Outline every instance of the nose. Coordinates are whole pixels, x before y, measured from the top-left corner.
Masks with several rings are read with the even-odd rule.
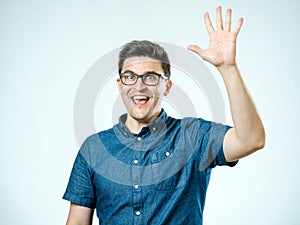
[[[138,77],[137,80],[136,84],[134,86],[136,89],[141,90],[146,88],[146,86],[143,81],[142,78],[143,77]]]

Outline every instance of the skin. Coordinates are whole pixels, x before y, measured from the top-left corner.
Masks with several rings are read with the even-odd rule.
[[[67,225],[92,225],[94,210],[87,207],[82,206],[72,203],[71,202],[70,206],[68,218],[66,224]]]
[[[210,37],[210,43],[207,49],[203,49],[196,45],[192,45],[188,46],[188,49],[196,53],[203,59],[216,66],[222,77],[228,93],[232,118],[234,124],[234,128],[232,128],[226,133],[223,144],[225,157],[228,162],[234,161],[246,156],[264,147],[265,141],[265,134],[264,127],[253,102],[243,81],[236,62],[236,45],[237,37],[243,23],[243,19],[240,18],[235,28],[231,31],[231,9],[226,9],[226,14],[225,23],[223,23],[222,12],[220,5],[216,10],[216,30],[213,26],[208,13],[204,14],[205,25]]]
[[[143,83],[140,78],[134,86],[123,85],[119,78],[117,81],[119,87],[119,91],[122,97],[124,103],[127,109],[127,119],[125,124],[132,133],[137,133],[145,126],[155,119],[160,114],[161,110],[161,101],[164,96],[167,96],[172,86],[172,80],[166,80],[161,78],[157,86],[148,86]],[[162,66],[160,61],[147,57],[132,57],[124,60],[124,65],[121,72],[127,71],[131,71],[137,74],[144,74],[147,72],[155,72],[160,74],[164,74]],[[145,104],[141,104],[137,101],[133,100],[134,96],[145,96],[149,98],[149,99]]]
[[[204,14],[205,25],[210,38],[210,43],[207,49],[203,49],[196,45],[191,45],[187,48],[194,52],[204,60],[214,65],[220,73],[223,79],[227,90],[234,127],[227,132],[224,139],[223,145],[225,157],[228,162],[234,161],[246,156],[264,147],[265,141],[265,134],[264,127],[252,100],[243,81],[236,62],[236,40],[243,23],[243,18],[239,19],[235,28],[231,31],[231,9],[227,9],[226,13],[225,22],[223,22],[221,6],[216,8],[216,28],[213,27],[208,13]],[[119,90],[128,111],[128,118],[125,124],[131,132],[137,133],[146,125],[157,117],[161,111],[161,99],[168,94],[172,86],[172,82],[161,79],[159,85],[153,87],[145,86],[139,78],[136,85],[130,87],[122,84],[118,78]],[[149,71],[154,71],[158,73],[163,73],[160,63],[155,60],[144,57],[135,57],[125,60],[123,71],[129,69],[138,74],[143,74]],[[93,210],[88,208],[71,203],[67,225],[91,225]],[[131,98],[134,95],[146,95],[151,99],[145,104],[135,104]]]

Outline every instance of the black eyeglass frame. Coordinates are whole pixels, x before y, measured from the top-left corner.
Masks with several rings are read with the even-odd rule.
[[[131,71],[126,71],[122,73],[121,72],[119,73],[120,79],[122,83],[123,84],[128,86],[132,86],[136,84],[139,78],[141,78],[143,83],[144,84],[148,86],[155,86],[159,84],[160,78],[165,79],[163,80],[167,80],[170,78],[162,74],[157,73],[153,71],[154,72],[146,72],[145,74],[139,75]],[[150,74],[154,74],[158,76],[158,79],[156,84],[151,84],[153,85],[146,84],[143,78],[145,75],[149,75]],[[122,79],[123,74],[125,74],[126,73],[131,73],[131,75],[136,76],[134,77],[138,77],[137,78],[133,84],[125,84]]]

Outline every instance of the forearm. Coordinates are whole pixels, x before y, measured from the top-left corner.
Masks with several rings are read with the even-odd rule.
[[[217,67],[223,78],[228,94],[229,99],[232,118],[234,125],[236,134],[235,134],[239,144],[245,146],[246,150],[251,151],[247,153],[249,154],[254,151],[263,147],[265,139],[264,128],[261,120],[258,114],[255,106],[251,98],[243,81],[239,71],[236,65],[230,66]]]
[[[67,225],[92,225],[93,216],[94,210],[89,208],[72,203],[71,202],[68,218],[66,224]]]

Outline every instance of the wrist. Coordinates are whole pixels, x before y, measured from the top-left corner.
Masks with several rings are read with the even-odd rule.
[[[232,78],[236,77],[236,75],[239,75],[239,72],[237,64],[233,64],[231,65],[223,65],[217,66],[217,68],[223,78],[224,79],[229,78],[230,80],[230,76]]]
[[[232,73],[233,71],[237,71],[238,69],[237,64],[232,64],[230,65],[222,65],[216,66],[216,67],[221,74],[226,73]]]

